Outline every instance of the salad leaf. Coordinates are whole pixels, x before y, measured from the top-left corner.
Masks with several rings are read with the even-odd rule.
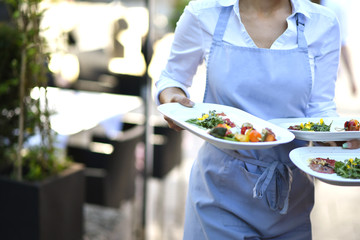
[[[353,159],[351,158],[344,161],[345,162],[339,161],[338,160],[335,164],[335,168],[334,169],[337,175],[338,175],[345,178],[358,179],[360,178],[360,158],[357,158]]]
[[[211,135],[215,137],[221,138],[225,137],[227,130],[226,128],[218,127],[214,128],[208,133]]]
[[[206,129],[211,129],[215,127],[219,124],[223,124],[224,122],[224,121],[221,117],[217,115],[215,110],[211,111],[210,110],[208,114],[203,113],[201,118],[195,118],[187,120],[186,122],[200,126]]]

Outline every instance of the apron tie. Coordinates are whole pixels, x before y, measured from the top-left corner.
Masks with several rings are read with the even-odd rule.
[[[266,168],[266,169],[258,179],[253,189],[253,197],[255,198],[262,199],[265,192],[270,182],[274,175],[275,170],[279,162],[278,161],[274,161],[270,166]]]
[[[265,196],[267,200],[269,206],[271,210],[277,211],[281,214],[286,214],[288,209],[290,190],[291,192],[292,176],[292,171],[290,167],[283,163],[279,161],[267,162],[255,159],[251,159],[241,158],[238,152],[232,150],[224,149],[219,149],[227,154],[241,161],[258,166],[266,168],[257,180],[253,189],[253,198],[261,199]],[[268,187],[273,181],[276,188],[275,194],[270,192],[270,193],[266,191]]]
[[[275,173],[276,183],[277,192],[278,198],[275,205],[271,208],[274,210],[280,210],[280,214],[286,214],[288,209],[290,190],[291,192],[291,187],[293,179],[292,175],[292,171],[290,167],[282,163],[280,163],[277,168]]]
[[[287,165],[283,164],[279,161],[274,161],[267,167],[258,179],[253,189],[253,197],[258,199],[262,199],[264,195],[266,196],[269,206],[272,210],[277,211],[281,214],[286,214],[288,209],[289,196],[291,188],[292,180],[292,171]],[[272,194],[265,192],[272,180],[276,181],[275,182],[276,188],[276,194]]]

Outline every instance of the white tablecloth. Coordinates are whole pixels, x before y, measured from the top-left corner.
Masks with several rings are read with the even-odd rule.
[[[105,130],[111,132],[115,125],[121,121],[121,117],[125,114],[142,106],[142,99],[137,96],[120,95],[116,94],[102,93],[70,90],[66,89],[52,88],[48,88],[48,99],[50,108],[56,112],[51,118],[52,128],[61,135],[69,135],[77,133],[81,131],[90,129],[100,124],[104,125]]]

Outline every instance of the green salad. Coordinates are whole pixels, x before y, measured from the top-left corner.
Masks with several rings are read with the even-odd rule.
[[[223,117],[222,119],[221,115],[217,114],[215,110],[213,110],[208,113],[209,114],[203,113],[202,116],[199,118],[193,118],[186,121],[186,122],[197,125],[206,129],[211,129],[215,127],[219,124],[223,124],[224,122]]]
[[[311,122],[310,121],[307,123],[302,123],[299,125],[290,126],[288,129],[293,130],[308,131],[323,132],[330,131],[330,130],[332,123],[332,122],[328,125],[322,120],[324,119],[319,119],[321,120],[317,123]]]
[[[334,171],[335,169],[336,174],[340,176],[345,178],[358,179],[360,178],[360,158],[358,158],[356,157],[355,159],[351,158],[344,161],[337,161],[335,164]]]

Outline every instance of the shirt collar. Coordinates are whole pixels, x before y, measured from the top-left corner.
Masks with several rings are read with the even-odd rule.
[[[301,13],[308,18],[310,18],[309,12],[308,9],[308,3],[304,3],[308,1],[300,0],[291,0],[292,5],[293,9],[293,14],[291,15],[295,15],[295,13]],[[239,0],[220,0],[218,1],[221,6],[229,6],[234,5],[239,2],[237,1]]]
[[[235,5],[235,2],[236,4],[238,0],[220,0],[218,1],[221,6],[228,6]]]
[[[295,13],[300,13],[304,15],[306,18],[310,18],[309,9],[309,3],[311,3],[310,1],[298,0],[291,0],[293,11],[293,15],[297,14]]]

